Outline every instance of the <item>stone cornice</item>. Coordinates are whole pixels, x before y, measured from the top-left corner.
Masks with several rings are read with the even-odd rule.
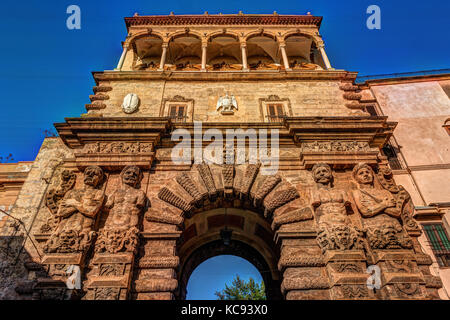
[[[322,17],[309,15],[264,15],[252,14],[226,15],[220,14],[218,15],[172,15],[150,16],[137,16],[124,18],[128,30],[130,26],[175,25],[252,25],[256,26],[265,25],[294,25],[313,25],[320,28]]]
[[[85,118],[66,118],[66,123],[56,123],[55,126],[61,138],[66,145],[75,150],[74,154],[76,166],[81,170],[88,166],[94,165],[113,170],[120,170],[127,163],[132,163],[142,168],[149,169],[154,159],[155,153],[155,147],[159,142],[163,134],[171,127],[170,119],[157,117],[153,118],[135,118],[119,117],[113,118],[91,117]]]
[[[56,123],[54,124],[63,142],[71,148],[78,148],[87,143],[103,141],[103,142],[122,141],[149,142],[156,143],[161,134],[167,131],[171,125],[169,118],[157,117],[143,117],[139,118],[117,117],[87,117],[85,118],[66,118],[66,123]]]
[[[294,135],[297,142],[320,141],[334,141],[336,140],[368,142],[370,147],[376,147],[381,148],[392,134],[398,122],[388,122],[386,116],[379,116],[375,117],[367,116],[351,116],[347,117],[286,117],[285,124],[291,133]]]
[[[250,81],[268,80],[272,81],[287,80],[325,80],[354,81],[358,73],[354,72],[333,70],[308,71],[252,71],[248,72],[238,71],[210,71],[206,72],[186,71],[113,71],[93,72],[92,74],[98,86],[100,81],[115,81],[138,80],[197,81],[237,81],[241,80]]]
[[[441,81],[450,80],[450,76],[449,72],[444,74],[439,74],[421,75],[413,76],[395,77],[379,79],[375,79],[367,80],[357,85],[361,88],[359,89],[364,89],[375,86],[392,85],[398,84],[413,83],[423,82],[436,81]]]

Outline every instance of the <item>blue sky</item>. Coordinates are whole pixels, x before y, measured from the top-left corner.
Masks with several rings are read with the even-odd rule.
[[[258,283],[262,281],[262,277],[256,268],[246,260],[237,256],[227,255],[221,255],[209,259],[205,261],[196,268],[192,274],[188,282],[186,300],[216,300],[217,296],[214,295],[215,291],[220,291],[225,288],[225,284],[231,285],[232,281],[238,273],[241,279],[247,281],[252,278]]]
[[[362,75],[367,75],[450,68],[450,18],[450,0],[411,1],[401,0],[358,0],[336,1],[314,0],[294,1],[290,0],[226,1],[145,1],[141,0],[113,1],[74,0],[68,1],[29,0],[25,1],[0,1],[0,59],[1,63],[0,78],[2,113],[0,120],[0,157],[12,153],[15,161],[34,160],[44,137],[44,130],[52,130],[54,122],[63,122],[65,117],[76,117],[85,112],[84,105],[88,103],[94,82],[91,75],[92,71],[110,70],[115,67],[122,51],[121,44],[127,34],[123,18],[135,14],[169,14],[172,10],[175,14],[230,13],[236,13],[240,10],[246,13],[304,14],[309,11],[314,15],[323,16],[321,31],[331,63],[335,68],[358,72]],[[215,298],[212,294],[238,273],[247,279],[246,274],[256,277],[258,273],[251,265],[236,261],[233,257],[220,257],[204,262],[193,274],[188,287],[191,297]],[[81,30],[67,30],[66,25],[66,7],[76,3],[81,9]],[[381,30],[370,30],[366,28],[366,8],[374,3],[381,8]],[[230,273],[217,276],[217,266],[221,266]],[[215,272],[197,272],[204,269]]]

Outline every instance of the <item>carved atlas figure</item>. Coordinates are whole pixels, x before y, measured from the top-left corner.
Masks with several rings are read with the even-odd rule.
[[[351,204],[348,196],[345,191],[337,189],[332,186],[333,180],[332,170],[328,164],[324,163],[316,163],[312,169],[312,174],[317,186],[317,190],[314,190],[311,197],[312,201],[311,205],[314,209],[318,226],[318,238],[319,244],[323,250],[337,250],[362,249],[362,232],[356,227],[351,225],[350,221],[347,215],[347,209]]]
[[[356,204],[361,215],[364,219],[364,225],[367,229],[367,236],[370,244],[373,249],[377,249],[388,248],[392,249],[401,248],[412,248],[412,241],[404,232],[402,226],[399,222],[401,215],[401,211],[397,208],[395,199],[390,191],[375,186],[375,175],[372,168],[368,164],[362,163],[358,163],[354,168],[352,173],[355,180],[358,184],[358,189],[353,191],[353,196]]]
[[[139,217],[146,202],[146,193],[138,188],[140,182],[143,176],[139,167],[135,166],[126,166],[121,173],[122,186],[118,189],[109,197],[105,207],[110,210],[109,214],[104,227],[100,233],[96,245],[96,252],[104,252],[115,253],[121,251],[134,251],[137,245],[139,228],[137,228],[139,221]]]
[[[104,173],[100,167],[94,166],[89,166],[84,170],[83,188],[68,191],[60,202],[56,217],[58,220],[58,225],[47,242],[44,247],[44,252],[48,253],[55,252],[83,252],[87,251],[92,243],[95,233],[93,229],[96,218],[104,202],[104,192],[98,188],[103,180]]]

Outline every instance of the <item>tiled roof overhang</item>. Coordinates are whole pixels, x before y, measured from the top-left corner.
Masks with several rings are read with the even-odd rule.
[[[319,29],[323,17],[308,15],[171,15],[167,16],[144,16],[126,17],[125,22],[128,30],[130,26],[153,25],[257,25],[255,26],[264,25],[316,25]]]

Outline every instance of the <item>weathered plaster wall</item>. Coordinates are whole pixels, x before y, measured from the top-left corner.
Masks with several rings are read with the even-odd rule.
[[[372,89],[384,114],[389,116],[390,120],[399,122],[395,132],[395,138],[401,147],[401,151],[406,160],[408,166],[412,168],[412,172],[427,203],[440,202],[449,202],[450,190],[450,155],[450,137],[442,126],[446,119],[450,117],[450,101],[438,81],[425,82],[373,86]],[[437,167],[428,167],[434,165],[440,165]],[[426,168],[416,166],[429,166]]]
[[[427,81],[423,82],[412,82],[377,85],[371,86],[371,90],[378,102],[383,114],[388,116],[390,120],[399,122],[394,135],[414,179],[417,189],[413,184],[412,178],[407,174],[395,176],[396,182],[403,185],[410,193],[416,206],[428,205],[432,203],[439,203],[450,202],[450,137],[442,126],[450,116],[450,101],[443,87],[447,86],[449,81]],[[439,268],[427,237],[423,233],[419,240],[425,252],[433,258],[433,264],[431,268],[433,274],[441,276],[444,286],[439,292],[442,298],[448,298],[450,290],[450,268]],[[450,219],[450,212],[447,212],[443,217],[443,222],[449,232],[448,223]],[[419,189],[424,201],[423,202],[417,190]]]
[[[402,148],[402,152],[410,166],[450,163],[449,140],[449,136],[442,127],[445,121],[450,115],[450,100],[437,81],[428,82],[410,83],[387,85],[374,86],[371,88],[384,114],[389,116],[390,120],[399,122],[395,132],[395,136]]]

